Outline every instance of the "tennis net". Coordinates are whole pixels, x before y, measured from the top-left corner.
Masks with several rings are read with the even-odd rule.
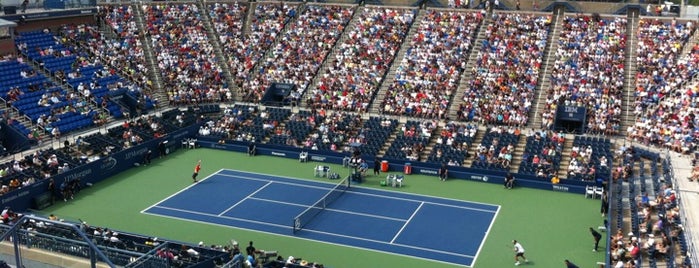
[[[293,219],[293,232],[295,233],[299,231],[319,213],[324,210],[325,210],[328,205],[337,199],[343,194],[350,188],[350,182],[349,178],[345,178],[339,183],[329,192],[321,198],[315,203],[299,214]]]

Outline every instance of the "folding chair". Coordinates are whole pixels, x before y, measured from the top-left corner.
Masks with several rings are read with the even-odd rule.
[[[317,177],[321,177],[323,172],[323,166],[319,165],[314,168],[314,176]]]
[[[188,146],[191,149],[195,149],[196,147],[197,139],[189,139]]]
[[[586,185],[585,198],[592,197],[594,200],[595,198],[595,187],[590,185],[588,185],[587,187]]]
[[[386,185],[389,185],[394,186],[395,184],[396,176],[393,174],[388,174],[386,177]]]
[[[308,160],[308,152],[304,152],[306,151],[299,153],[299,161],[302,162],[307,162]]]
[[[595,198],[597,195],[601,199],[604,192],[604,188],[600,186],[601,187],[596,187],[598,186],[594,187],[594,194],[593,198]]]
[[[399,188],[402,187],[402,182],[404,178],[404,176],[400,175],[398,176],[397,176],[395,180],[395,184],[392,186],[397,187]]]
[[[189,143],[189,139],[183,139],[181,142],[181,147],[183,148],[187,148]]]

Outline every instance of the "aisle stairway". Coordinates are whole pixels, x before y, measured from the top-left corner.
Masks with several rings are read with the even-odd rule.
[[[325,74],[329,72],[330,67],[332,67],[333,61],[332,59],[336,58],[336,56],[340,48],[339,44],[341,44],[346,41],[347,37],[347,32],[350,32],[361,16],[358,14],[362,12],[362,7],[354,7],[354,9],[352,16],[346,27],[344,27],[339,37],[331,47],[330,51],[323,60],[314,77],[300,98],[301,100],[305,100],[310,97],[309,92],[313,91],[318,83],[320,78]]]
[[[232,74],[228,65],[228,58],[224,56],[224,55],[218,35],[215,31],[209,11],[209,7],[202,1],[197,1],[196,5],[199,9],[207,36],[214,49],[214,53],[216,57],[215,61],[218,66],[223,72],[227,86],[228,84],[227,90],[232,91],[232,93],[237,92],[237,86],[234,82]],[[233,96],[234,99],[237,99],[237,96]]]
[[[457,114],[459,110],[459,104],[463,103],[463,99],[466,92],[470,85],[469,82],[473,80],[473,75],[480,52],[483,46],[483,41],[486,37],[486,27],[492,23],[492,14],[490,11],[483,19],[478,29],[475,40],[474,40],[470,51],[468,60],[465,68],[462,72],[458,88],[451,101],[450,102],[450,107],[448,113],[448,117],[452,119],[456,119],[458,118]]]
[[[147,30],[144,23],[145,15],[140,4],[131,4],[135,14],[134,16],[139,32],[142,33],[139,37],[143,46],[144,54],[149,70],[150,78],[152,82],[153,89],[152,93],[154,98],[159,100],[158,106],[161,108],[169,106],[169,97],[168,93],[164,87],[163,80],[158,64],[155,52],[153,49],[150,35]]]
[[[394,58],[389,70],[386,74],[380,87],[370,107],[369,112],[376,114],[382,114],[381,105],[387,93],[389,87],[394,83],[396,71],[400,65],[406,53],[412,44],[412,38],[420,26],[426,11],[420,8],[417,14],[400,49]]]
[[[624,92],[622,95],[622,106],[627,108],[622,112],[620,126],[620,133],[623,137],[627,135],[627,128],[631,126],[635,123],[635,115],[633,114],[635,106],[634,96],[635,86],[635,75],[637,71],[637,62],[636,58],[637,54],[637,50],[638,38],[636,34],[639,22],[639,18],[637,13],[632,13],[636,15],[628,18],[626,33],[627,35],[627,44],[625,54],[625,61],[626,61],[624,73]]]
[[[543,68],[539,70],[539,76],[535,94],[537,97],[533,102],[529,112],[529,118],[527,126],[534,129],[542,128],[543,121],[542,114],[548,109],[546,106],[546,101],[547,93],[551,88],[551,74],[552,66],[555,64],[556,58],[555,56],[559,46],[559,42],[558,38],[560,34],[563,22],[565,18],[565,13],[562,9],[558,9],[559,12],[554,13],[552,19],[551,31],[547,38],[547,45],[544,54],[543,62],[544,62]]]

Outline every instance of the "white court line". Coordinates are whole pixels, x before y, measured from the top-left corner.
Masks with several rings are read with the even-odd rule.
[[[315,180],[293,177],[255,172],[244,171],[232,169],[223,169],[224,171],[228,171],[242,173],[253,174],[263,176],[275,177],[309,182],[320,183],[331,185],[331,183]],[[453,198],[432,196],[423,194],[415,193],[404,193],[406,194],[420,196],[430,198],[447,200],[465,203],[484,205],[496,207],[500,207],[500,205],[493,204],[481,202],[471,201],[467,201]],[[353,188],[359,188],[376,191],[391,193],[401,193],[391,190],[380,189],[354,185]],[[218,174],[225,176],[234,176],[236,175]]]
[[[376,218],[402,222],[406,221],[405,219],[389,217],[372,214],[363,213],[337,209],[325,208],[325,211],[330,211],[347,214]],[[254,197],[250,197],[249,199],[262,201],[281,204],[307,208],[309,207],[308,205],[293,203],[274,200],[259,198]]]
[[[498,215],[500,210],[500,206],[498,206],[498,209],[495,214],[491,220],[490,224],[484,235],[483,239],[482,239],[478,249],[471,265],[474,266],[484,244],[490,232]]]
[[[289,226],[277,224],[259,221],[233,217],[225,216],[214,214],[201,212],[182,209],[168,207],[160,206],[154,206],[157,208],[182,212],[200,215],[226,219],[243,221],[252,223],[272,226],[286,228],[292,228]]]
[[[376,194],[356,192],[352,191],[345,192],[349,194],[354,194],[368,196],[384,198],[396,200],[412,202],[417,203],[423,203],[433,205],[449,207],[464,209],[469,210],[485,212],[490,213],[496,213],[498,210],[492,211],[493,210],[475,208],[469,207],[461,206],[439,203],[428,201],[421,201],[413,199],[389,196],[385,196]],[[328,190],[329,188],[322,187],[304,184],[298,183],[278,181],[275,181],[275,183],[317,189]],[[259,181],[269,181],[271,180],[265,179],[252,178],[235,175],[222,174],[218,174],[219,176],[223,176],[236,178],[241,179]],[[470,203],[465,201],[453,200],[465,203]],[[414,195],[411,193],[406,193],[406,195]],[[499,206],[491,205],[492,206],[499,208]]]
[[[409,218],[400,229],[389,243],[391,244],[395,243],[394,242],[401,233],[414,217],[420,209],[424,204],[424,202],[422,202],[415,210]]]
[[[183,218],[148,212],[142,212],[142,214],[171,219],[204,224],[221,227],[248,231],[256,233],[279,236],[307,241],[329,245],[356,249],[397,256],[410,258],[425,261],[450,265],[454,265],[463,266],[460,263],[450,262],[431,258],[421,257],[393,252],[351,245],[347,244],[330,242],[323,240],[319,240],[272,232],[262,231],[258,229],[252,229],[216,223],[205,221]],[[458,257],[473,258],[468,256],[460,256]],[[465,265],[465,267],[472,267],[472,265]],[[392,244],[399,247],[401,245]],[[311,231],[313,230],[303,229],[306,230]]]
[[[220,216],[226,213],[235,207],[243,202],[247,199],[251,198],[254,195],[268,186],[273,183],[273,181],[269,181],[269,182],[261,187],[255,191],[251,193],[244,198],[240,200],[236,203],[228,208],[222,212],[217,215]]]
[[[225,169],[219,169],[219,170],[200,180],[196,183],[194,183],[172,194],[167,197],[148,207],[140,211],[140,213],[143,213],[153,207],[157,206],[162,203],[179,194],[185,191],[199,183],[211,177],[224,170]]]
[[[280,184],[299,186],[308,188],[326,190],[326,191],[336,185],[337,184],[324,183],[331,187],[330,188],[305,184],[280,181],[267,179],[253,178],[235,175],[221,174],[217,174],[220,176],[230,177],[235,178],[249,180],[265,182],[269,181],[273,181]]]
[[[344,235],[310,229],[303,229],[303,231],[312,232],[332,236],[347,238],[381,244],[398,246],[430,252],[469,258],[473,258],[475,256],[470,255],[431,249],[415,246],[400,244],[395,243],[391,244],[385,241],[365,238],[359,238],[355,236]],[[292,229],[291,226],[282,225],[264,222],[226,216],[220,216],[213,214],[174,208],[159,206],[155,206],[158,208],[206,216],[216,217],[242,221],[253,223],[278,227],[288,229]],[[150,214],[160,216],[169,217],[169,216],[153,213],[143,213],[146,214]],[[397,254],[397,255],[407,256],[403,254]],[[290,237],[298,238],[295,235]],[[308,239],[314,241],[319,241],[317,240]],[[359,248],[364,249],[366,248],[356,247]],[[180,217],[175,219],[181,219]],[[277,234],[276,232],[271,234]],[[344,245],[343,243],[338,245]],[[383,250],[378,252],[384,252]]]

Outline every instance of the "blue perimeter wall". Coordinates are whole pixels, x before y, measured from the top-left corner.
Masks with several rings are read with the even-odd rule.
[[[142,163],[146,152],[152,149],[153,155],[157,155],[159,142],[167,142],[165,147],[167,151],[171,152],[180,147],[182,140],[196,135],[199,128],[198,124],[180,129],[163,137],[145,142],[137,146],[129,148],[100,159],[74,168],[65,173],[58,174],[52,177],[56,186],[56,196],[60,197],[60,186],[62,182],[69,180],[80,179],[82,183],[83,188],[86,183],[95,184],[119,173],[134,167],[136,163]],[[47,193],[49,180],[40,180],[33,184],[10,192],[4,195],[0,196],[0,204],[4,207],[9,207],[14,211],[25,211],[32,207],[34,197]]]
[[[256,149],[257,155],[267,155],[297,159],[302,151],[308,152],[308,160],[311,162],[317,162],[337,164],[343,164],[343,158],[350,156],[348,154],[342,154],[331,151],[322,151],[306,150],[299,148],[284,146],[264,144],[256,144]],[[584,194],[587,185],[594,185],[596,182],[590,182],[574,180],[569,181],[564,179],[558,184],[552,184],[548,179],[544,179],[529,175],[522,175],[514,174],[516,179],[516,185],[519,187],[525,187],[549,190]],[[503,184],[505,176],[507,172],[461,167],[449,166],[449,177],[453,178],[471,180],[492,183]],[[404,166],[408,163],[411,165],[413,174],[433,175],[438,177],[439,164],[383,158],[379,160],[384,160],[389,162],[389,172],[403,172]],[[249,143],[245,142],[229,141],[225,144],[221,144],[215,139],[211,139],[207,137],[198,137],[198,144],[203,147],[247,153]],[[374,159],[363,159],[368,163],[370,168],[373,167]]]
[[[121,172],[134,167],[136,163],[141,163],[144,155],[148,150],[152,150],[153,154],[158,154],[158,146],[160,142],[167,142],[166,148],[170,153],[180,147],[182,140],[196,136],[199,128],[199,124],[184,128],[158,139],[151,140],[101,159],[72,169],[68,172],[53,176],[56,186],[56,195],[60,197],[59,186],[63,181],[68,180],[80,179],[83,184],[95,184]],[[349,154],[342,154],[331,151],[310,151],[293,147],[264,144],[256,144],[257,154],[298,159],[299,153],[303,151],[308,152],[309,161],[325,163],[342,164],[343,160]],[[15,211],[25,211],[33,207],[33,198],[48,192],[48,180],[41,180],[30,186],[13,191],[0,197],[0,204]],[[593,182],[561,180],[560,184],[553,184],[548,180],[529,175],[515,175],[517,186],[583,194],[587,185],[595,184]],[[454,178],[501,184],[507,172],[449,166],[449,177]],[[440,165],[432,163],[391,159],[381,159],[389,162],[389,172],[403,172],[405,166],[408,162],[412,167],[412,173],[437,176]],[[219,144],[217,139],[206,137],[198,137],[200,147],[247,153],[248,142],[229,141],[225,144]],[[374,159],[366,159],[370,167],[373,167]]]

